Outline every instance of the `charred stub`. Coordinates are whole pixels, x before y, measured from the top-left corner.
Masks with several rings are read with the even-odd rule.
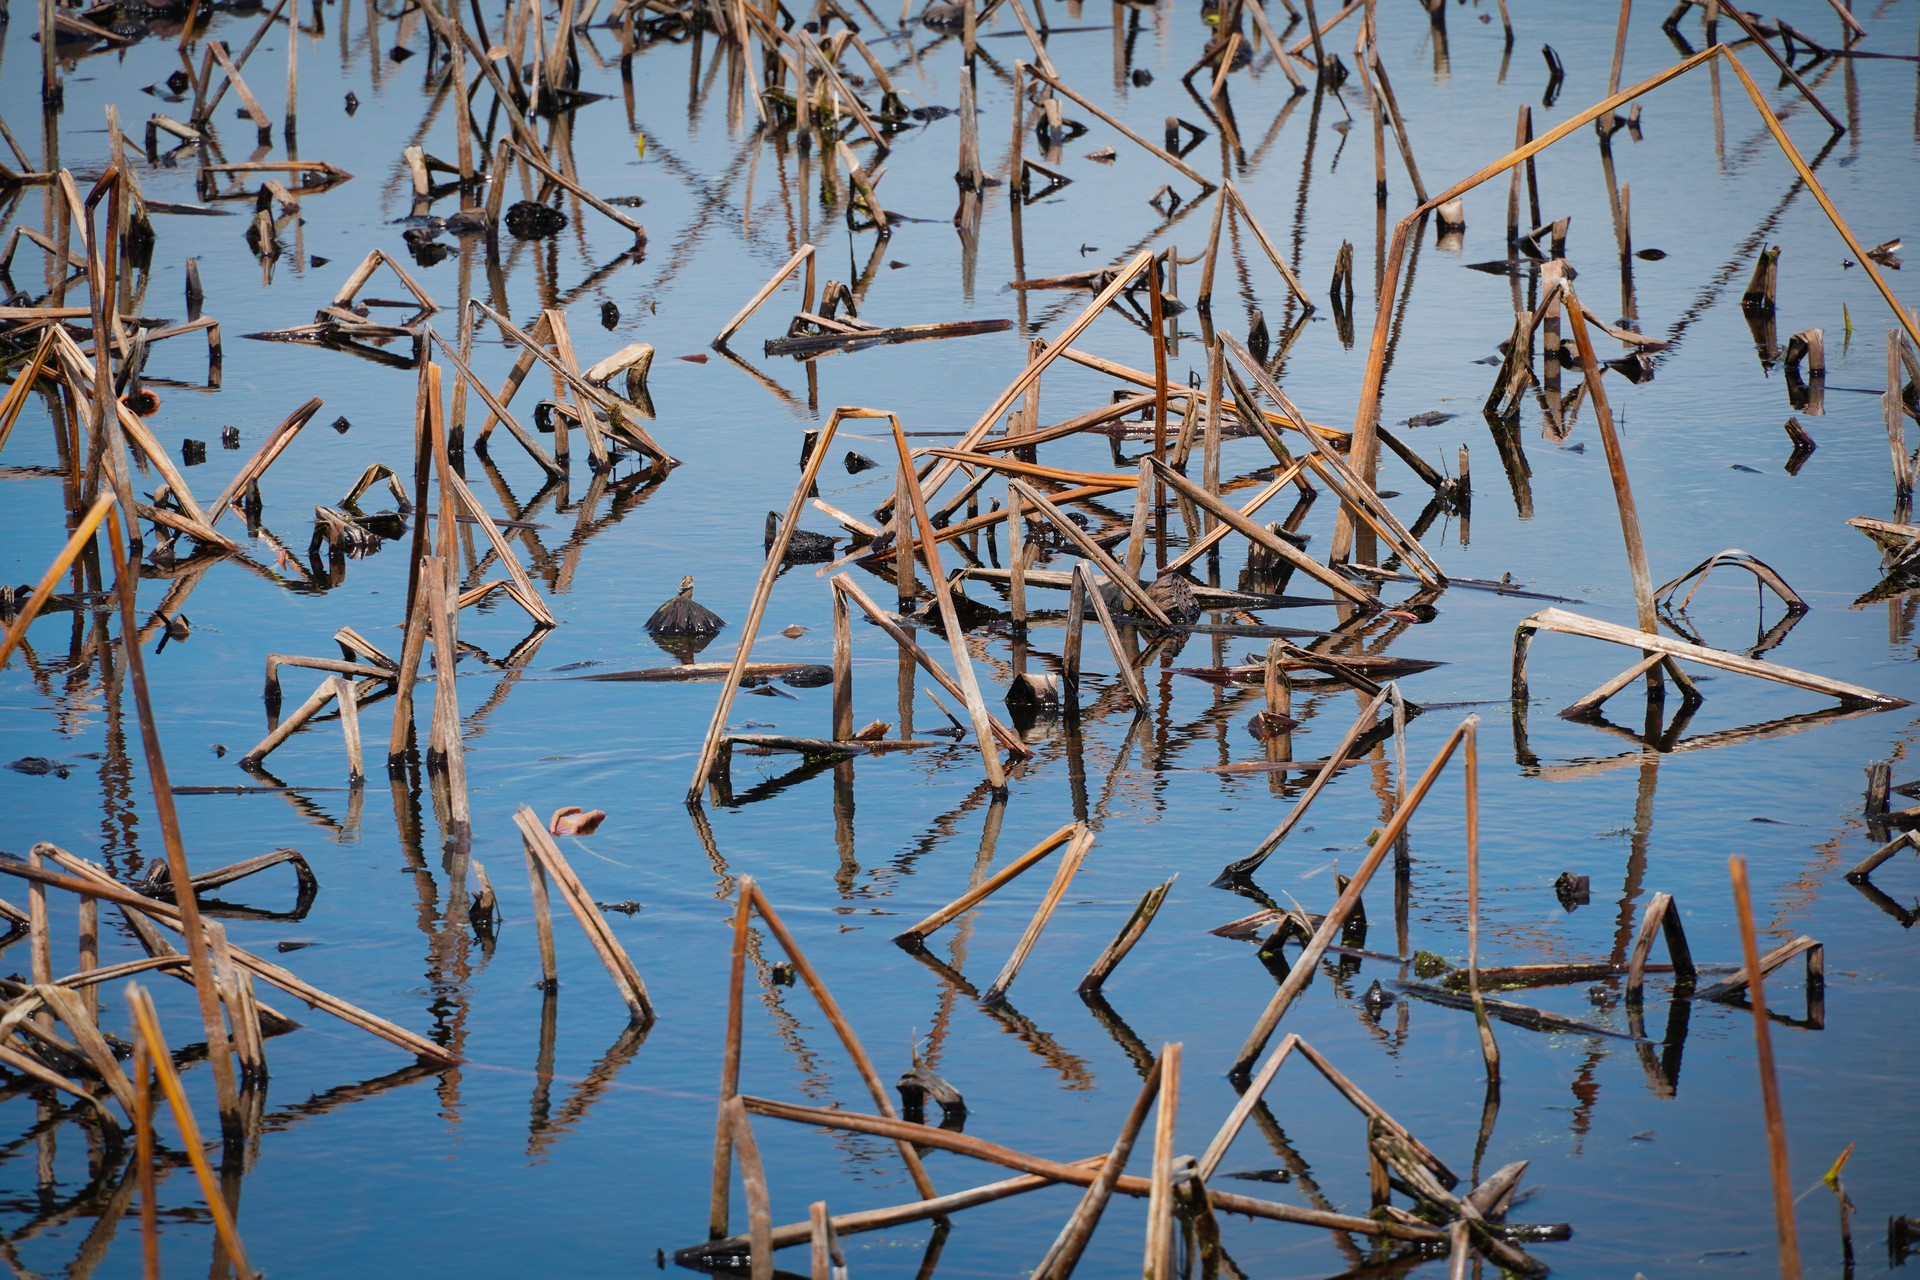
[[[1570,912],[1590,901],[1591,882],[1590,877],[1576,874],[1570,871],[1563,871],[1554,883],[1553,888],[1557,898],[1565,911]]]
[[[967,1115],[967,1107],[962,1093],[922,1062],[916,1061],[911,1069],[901,1075],[896,1084],[901,1097],[903,1118],[913,1123],[924,1123],[926,1100],[931,1097],[941,1108],[943,1128],[960,1129]]]
[[[1198,620],[1202,613],[1190,581],[1182,571],[1163,571],[1148,588],[1148,595],[1175,624],[1189,624]]]
[[[726,625],[723,619],[693,599],[694,577],[689,574],[683,578],[677,595],[659,607],[644,626],[656,644],[685,663],[690,663]]]
[[[565,213],[537,202],[522,200],[509,207],[504,220],[508,232],[516,238],[525,240],[546,238],[555,235],[566,226],[568,220]]]
[[[1265,742],[1279,737],[1299,727],[1302,722],[1283,712],[1262,710],[1254,713],[1247,723],[1248,732],[1258,741]]]
[[[693,599],[694,578],[691,574],[683,577],[677,595],[659,607],[650,617],[644,626],[654,636],[711,636],[724,628],[726,624],[719,616]]]
[[[783,563],[791,564],[824,562],[833,559],[838,538],[801,528],[796,526],[791,532],[783,557]],[[778,512],[768,511],[764,539],[765,550],[770,554],[780,531],[781,518]]]

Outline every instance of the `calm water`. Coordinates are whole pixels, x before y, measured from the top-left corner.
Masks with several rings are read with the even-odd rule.
[[[702,657],[736,645],[761,558],[764,513],[785,505],[804,431],[841,403],[892,408],[926,445],[959,431],[1015,376],[1027,334],[1014,332],[852,353],[809,364],[760,357],[794,293],[782,293],[733,345],[748,368],[706,356],[708,339],[801,243],[817,244],[825,279],[865,280],[861,316],[881,324],[1009,318],[1053,336],[1087,295],[1005,288],[1016,275],[1006,187],[992,191],[973,246],[950,221],[959,123],[933,118],[898,137],[880,196],[903,219],[885,244],[848,231],[818,176],[730,114],[715,41],[653,44],[620,76],[617,41],[594,34],[582,88],[609,95],[574,114],[571,156],[583,183],[643,201],[648,244],[569,202],[572,222],[538,245],[507,243],[496,274],[477,245],[411,269],[444,309],[430,321],[450,337],[464,295],[493,301],[523,323],[565,309],[583,364],[636,340],[655,344],[653,430],[684,465],[625,498],[591,493],[580,448],[570,483],[542,490],[542,473],[503,436],[465,474],[495,513],[560,621],[526,648],[523,616],[500,596],[462,619],[458,682],[474,824],[506,921],[483,946],[459,916],[441,814],[417,781],[348,789],[337,727],[297,735],[251,780],[234,763],[266,730],[259,680],[268,653],[325,654],[343,624],[398,645],[405,547],[350,561],[330,589],[304,589],[264,542],[256,570],[216,564],[166,607],[191,617],[191,637],[148,653],[160,726],[175,784],[285,783],[285,793],[182,797],[187,850],[197,868],[291,846],[303,851],[323,885],[301,920],[232,917],[231,936],[321,986],[457,1049],[465,1065],[437,1075],[318,1012],[270,1046],[269,1120],[242,1173],[239,1221],[255,1262],[277,1278],[372,1273],[627,1275],[704,1232],[736,877],[752,873],[781,911],[890,1081],[915,1045],[967,1096],[967,1132],[1066,1160],[1108,1147],[1138,1087],[1144,1055],[1185,1046],[1178,1146],[1198,1151],[1236,1096],[1225,1077],[1275,982],[1250,945],[1208,931],[1254,908],[1210,879],[1286,815],[1246,724],[1258,693],[1222,690],[1169,669],[1234,662],[1263,642],[1197,635],[1147,670],[1152,708],[1136,723],[1114,685],[1111,655],[1090,640],[1079,736],[1044,724],[1003,799],[967,744],[861,761],[840,778],[741,758],[731,804],[682,802],[718,685],[604,684],[563,677],[667,663],[640,625],[685,574],[733,626]],[[1890,1215],[1920,1213],[1910,855],[1876,874],[1891,913],[1841,877],[1876,844],[1861,815],[1863,767],[1889,757],[1911,779],[1912,710],[1825,718],[1828,703],[1785,687],[1705,672],[1706,703],[1659,751],[1644,730],[1637,693],[1612,706],[1612,728],[1552,714],[1627,662],[1621,651],[1557,636],[1533,650],[1531,706],[1510,731],[1507,658],[1514,625],[1540,602],[1450,590],[1390,653],[1446,663],[1405,681],[1419,770],[1461,716],[1482,715],[1483,964],[1622,958],[1654,892],[1675,897],[1697,959],[1739,958],[1727,856],[1749,858],[1763,947],[1804,933],[1826,943],[1825,1024],[1809,1027],[1796,968],[1768,984],[1808,1274],[1843,1275],[1839,1214],[1819,1175],[1852,1143],[1854,1275],[1887,1268]],[[1892,514],[1879,393],[1890,317],[1730,76],[1701,70],[1646,99],[1641,136],[1613,140],[1617,180],[1631,187],[1634,307],[1646,332],[1673,339],[1655,379],[1607,379],[1658,581],[1727,547],[1770,562],[1813,606],[1767,659],[1919,699],[1911,597],[1857,605],[1879,579],[1877,551],[1844,520]],[[1323,1052],[1456,1169],[1531,1160],[1515,1221],[1571,1223],[1572,1240],[1535,1248],[1565,1276],[1763,1275],[1775,1266],[1750,1014],[1707,1001],[1674,1012],[1664,977],[1651,978],[1646,1026],[1666,1045],[1666,1078],[1631,1041],[1497,1025],[1505,1082],[1482,1154],[1483,1076],[1471,1015],[1403,998],[1375,1018],[1361,1000],[1375,979],[1390,986],[1400,966],[1327,966],[1283,1024]],[[451,158],[452,110],[427,85],[419,22],[377,5],[321,5],[301,39],[298,152],[355,176],[305,200],[275,262],[249,252],[244,202],[229,217],[160,215],[158,249],[134,310],[184,317],[183,278],[195,256],[227,342],[216,394],[195,337],[161,343],[149,364],[168,446],[214,442],[187,478],[203,500],[309,394],[327,403],[263,483],[266,526],[298,554],[325,506],[373,463],[406,470],[415,375],[344,355],[240,337],[309,320],[376,245],[403,260],[409,140]],[[1591,406],[1563,441],[1529,396],[1515,435],[1524,482],[1510,484],[1479,408],[1512,320],[1511,282],[1466,265],[1504,256],[1504,180],[1470,196],[1458,248],[1427,231],[1399,308],[1382,418],[1432,461],[1471,450],[1472,521],[1441,518],[1424,535],[1446,572],[1579,599],[1582,612],[1631,623],[1630,584]],[[1180,85],[1207,31],[1192,7],[1047,6],[1067,83],[1157,139],[1169,114],[1210,136],[1188,158],[1206,173],[1227,171],[1317,295],[1344,239],[1354,243],[1358,343],[1345,346],[1325,307],[1306,323],[1280,372],[1311,416],[1350,423],[1374,314],[1381,220],[1365,91],[1295,98],[1265,55],[1230,83],[1236,146]],[[85,613],[49,614],[0,677],[0,758],[49,757],[69,776],[0,772],[0,848],[49,840],[127,873],[161,852],[127,689]],[[1490,5],[1451,7],[1444,42],[1411,5],[1381,8],[1382,51],[1423,173],[1434,190],[1503,153],[1524,102],[1544,129],[1604,94],[1614,13],[1605,5],[1519,4],[1510,65]],[[1755,49],[1742,54],[1865,245],[1912,232],[1920,184],[1913,61],[1827,62],[1810,81],[1853,128],[1833,142]],[[1099,840],[1001,1010],[972,997],[889,937],[1076,816]],[[140,1271],[137,1219],[89,1183],[86,1143],[19,1093],[0,1103],[0,1227],[22,1274]],[[1070,106],[1092,131],[1063,149],[1072,185],[1023,210],[1024,272],[1055,276],[1118,262],[1138,247],[1201,251],[1211,206],[1195,200],[1163,219],[1155,188],[1197,193],[1164,165]],[[65,111],[38,128],[38,47],[25,9],[0,40],[0,108],[36,167],[71,166],[83,188],[106,164],[105,107],[138,139],[178,63],[176,31],[69,65]],[[1221,1189],[1365,1212],[1364,1122],[1300,1063],[1291,1063],[1222,1166],[1290,1172],[1286,1185],[1221,1178]],[[519,806],[604,808],[593,836],[562,842],[646,979],[660,1019],[643,1038],[569,918],[557,929],[563,989],[545,1002],[513,813]],[[935,1240],[925,1224],[847,1239],[856,1275],[1009,1276],[1037,1263],[1078,1194],[1058,1188],[968,1211]],[[775,984],[772,940],[755,935],[742,1087],[819,1105],[871,1107],[852,1064],[804,989]],[[1380,751],[1331,785],[1257,879],[1272,899],[1322,911],[1390,813],[1393,753]],[[915,1197],[887,1143],[760,1121],[776,1222]],[[1420,809],[1404,938],[1396,940],[1389,878],[1369,890],[1373,948],[1466,957],[1462,790],[1451,772]],[[1817,452],[1795,475],[1782,370],[1764,368],[1738,294],[1763,243],[1780,244],[1780,335],[1824,326],[1830,366]],[[55,447],[36,399],[1,457],[0,579],[32,581],[65,535]],[[1623,310],[1606,177],[1591,133],[1540,157],[1543,216],[1572,218],[1568,253],[1592,310]],[[1225,1243],[1247,1275],[1314,1277],[1360,1267],[1372,1257],[1313,1230],[1228,1220]],[[1042,892],[1037,875],[935,937],[932,951],[984,990]],[[780,579],[757,656],[825,661],[830,591],[808,566]],[[1278,332],[1296,313],[1244,231],[1225,246],[1213,323],[1242,334],[1259,306]],[[955,107],[956,40],[868,30],[914,105]],[[1693,599],[1689,624],[1708,643],[1744,651],[1781,617],[1722,569]],[[982,153],[1005,176],[1012,63],[1028,50],[1007,15],[981,41]],[[1090,1010],[1073,990],[1092,957],[1150,885],[1179,872],[1162,915]],[[163,1253],[174,1270],[202,1265],[213,1235],[192,1176],[176,1167],[161,1182]],[[855,628],[855,721],[900,720],[894,647],[874,627]],[[739,698],[730,720],[765,732],[822,735],[827,689]],[[1301,689],[1295,750],[1326,754],[1361,704],[1349,690]],[[1144,1206],[1111,1207],[1083,1275],[1137,1266]],[[1060,421],[1106,399],[1110,382],[1064,364],[1047,373],[1042,420]],[[891,468],[822,471],[822,496],[863,514],[892,492]],[[1617,985],[1516,997],[1624,1030]],[[1915,10],[1859,5],[1868,49],[1915,49]],[[193,154],[141,168],[150,199],[196,202]],[[1105,316],[1078,345],[1148,366],[1140,326]],[[284,28],[262,40],[247,75],[278,120]],[[990,704],[1005,688],[1010,646],[1000,631],[969,637]],[[1625,82],[1679,56],[1638,11]],[[196,1039],[190,997],[177,983],[156,990],[170,1038]],[[950,1154],[927,1167],[942,1192],[1002,1175]],[[1200,317],[1184,314],[1172,376],[1205,373]],[[1045,461],[1112,469],[1100,437],[1049,446]],[[293,900],[281,871],[227,892],[283,913]],[[1422,483],[1389,455],[1382,483],[1411,522]],[[834,452],[892,455],[870,423],[849,423]],[[1590,905],[1564,911],[1551,886],[1563,871],[1591,879]],[[1839,39],[1819,0],[1783,10],[1818,39]],[[45,287],[36,249],[22,242],[13,285],[36,297]],[[1543,108],[1543,40],[1567,63],[1558,102]],[[1324,555],[1336,504],[1323,496],[1302,527]],[[215,122],[227,160],[246,158],[252,126]],[[72,957],[72,904],[56,898],[57,968]],[[39,190],[6,206],[13,225],[47,223]],[[1388,216],[1414,203],[1390,143]],[[214,33],[240,47],[258,17],[220,14]],[[475,363],[497,385],[513,358],[480,342]],[[1229,475],[1267,460],[1254,440],[1225,451]],[[135,941],[103,929],[103,962],[139,955]],[[204,1069],[188,1073],[203,1126],[214,1117]],[[1265,616],[1328,628],[1334,612],[1309,608]],[[1058,654],[1058,619],[1035,627],[1035,654]],[[1231,539],[1220,570],[1231,585],[1245,546]],[[385,741],[387,704],[369,708],[371,740]],[[919,734],[945,724],[919,695]]]

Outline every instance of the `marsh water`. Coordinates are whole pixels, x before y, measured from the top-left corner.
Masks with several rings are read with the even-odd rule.
[[[210,441],[187,479],[204,500],[311,395],[326,404],[262,482],[263,522],[291,554],[243,537],[249,561],[150,571],[138,598],[191,630],[157,649],[149,641],[154,710],[197,870],[297,848],[321,888],[304,915],[273,871],[228,889],[230,937],[307,980],[448,1046],[454,1069],[423,1069],[389,1045],[279,998],[305,1025],[270,1041],[266,1123],[225,1180],[255,1264],[273,1276],[627,1274],[668,1267],[705,1231],[738,877],[753,875],[847,1013],[886,1080],[918,1053],[967,1097],[966,1133],[1068,1161],[1106,1151],[1156,1050],[1184,1045],[1177,1149],[1198,1152],[1237,1097],[1227,1067],[1276,986],[1255,945],[1210,933],[1259,900],[1209,886],[1281,821],[1310,774],[1274,769],[1247,728],[1259,688],[1224,687],[1176,671],[1240,663],[1266,641],[1201,632],[1161,649],[1138,718],[1091,633],[1078,722],[1043,718],[1002,795],[985,785],[971,741],[874,757],[836,769],[737,755],[729,795],[684,799],[719,686],[579,678],[669,664],[642,622],[686,576],[730,625],[700,658],[725,659],[763,564],[763,522],[793,491],[804,438],[836,405],[887,408],[918,447],[948,445],[1087,302],[1086,291],[1010,291],[1015,277],[1059,276],[1206,244],[1213,204],[1190,181],[1071,103],[1088,128],[1053,163],[1072,183],[1011,213],[1006,185],[989,189],[976,233],[952,225],[960,122],[926,109],[892,140],[886,238],[851,228],[817,157],[758,127],[713,34],[639,44],[590,28],[581,43],[581,90],[599,94],[553,128],[551,155],[647,228],[632,236],[563,196],[560,234],[541,242],[440,238],[453,252],[422,266],[402,234],[418,222],[403,149],[457,152],[452,95],[432,79],[424,26],[407,5],[295,1],[302,29],[274,26],[244,73],[276,126],[267,156],[327,160],[353,176],[303,195],[263,260],[247,242],[251,200],[159,213],[129,311],[184,319],[187,259],[225,338],[216,390],[196,336],[156,344],[152,423],[165,445]],[[1825,992],[1813,1004],[1796,963],[1767,990],[1806,1274],[1879,1275],[1893,1215],[1920,1213],[1920,866],[1906,853],[1858,889],[1842,874],[1883,840],[1861,812],[1865,765],[1891,760],[1895,784],[1915,777],[1913,708],[1836,713],[1830,699],[1696,668],[1705,702],[1651,721],[1637,686],[1610,704],[1606,724],[1554,714],[1631,661],[1610,645],[1544,635],[1533,647],[1528,701],[1509,701],[1515,626],[1548,601],[1456,587],[1428,623],[1368,630],[1364,647],[1441,664],[1402,679],[1417,773],[1463,716],[1477,713],[1484,966],[1621,959],[1656,892],[1672,895],[1703,964],[1737,965],[1728,855],[1748,859],[1761,947],[1806,934],[1825,944]],[[1606,378],[1656,583],[1739,547],[1774,567],[1812,606],[1781,635],[1778,601],[1726,568],[1676,621],[1705,644],[1920,700],[1913,597],[1880,583],[1878,550],[1844,522],[1894,513],[1882,397],[1892,316],[1727,69],[1710,64],[1645,97],[1638,126],[1609,139],[1616,183],[1630,189],[1632,250],[1623,274],[1604,155],[1581,129],[1538,159],[1541,215],[1571,218],[1566,253],[1586,306],[1668,341],[1639,385]],[[1488,424],[1480,409],[1533,276],[1471,269],[1508,256],[1504,177],[1467,196],[1464,239],[1440,242],[1429,222],[1394,298],[1375,296],[1391,224],[1417,202],[1390,134],[1385,205],[1376,204],[1371,100],[1360,83],[1294,96],[1265,51],[1229,79],[1225,116],[1180,81],[1210,31],[1197,7],[1045,4],[1063,82],[1156,141],[1178,115],[1206,130],[1187,160],[1230,177],[1316,298],[1350,241],[1355,341],[1323,306],[1304,318],[1246,229],[1228,230],[1210,317],[1180,313],[1170,377],[1205,378],[1208,328],[1244,336],[1256,307],[1284,342],[1275,372],[1317,422],[1350,424],[1380,305],[1395,308],[1381,419],[1431,464],[1470,451],[1470,511],[1444,512],[1423,545],[1459,578],[1505,580],[1599,619],[1636,617],[1612,486],[1590,406],[1547,417],[1529,393],[1515,424]],[[407,541],[333,565],[306,549],[316,506],[331,506],[373,464],[411,475],[416,373],[347,353],[242,336],[308,322],[376,247],[394,255],[441,307],[424,321],[452,339],[463,299],[481,298],[523,324],[562,308],[583,366],[633,341],[656,346],[649,428],[682,465],[643,484],[631,460],[598,483],[577,447],[569,479],[554,483],[501,433],[462,463],[559,625],[533,635],[503,595],[462,616],[457,682],[472,816],[469,850],[418,762],[390,781],[387,702],[369,703],[370,778],[352,788],[331,717],[277,750],[260,775],[236,765],[267,730],[261,678],[269,654],[331,655],[337,627],[396,651],[407,587]],[[1503,1087],[1490,1115],[1473,1014],[1395,993],[1409,968],[1380,958],[1329,959],[1285,1021],[1457,1171],[1530,1161],[1512,1219],[1571,1225],[1566,1241],[1529,1246],[1557,1275],[1757,1276],[1777,1264],[1752,1016],[1745,1005],[1670,999],[1670,977],[1649,978],[1644,1040],[1498,1024]],[[130,695],[104,606],[55,611],[0,674],[0,758],[52,760],[55,772],[0,771],[0,850],[50,841],[130,878],[162,852]],[[1606,95],[1615,7],[1520,0],[1509,52],[1494,5],[1379,9],[1380,47],[1421,173],[1433,191],[1499,158],[1523,102],[1540,132]],[[1848,131],[1837,137],[1750,44],[1737,52],[1866,246],[1912,232],[1920,185],[1915,7],[1856,3],[1862,49],[1900,56],[1824,60],[1806,74]],[[0,111],[36,169],[72,170],[83,193],[108,162],[107,106],[130,135],[148,200],[197,206],[200,155],[142,156],[147,117],[182,113],[178,22],[122,25],[140,39],[64,62],[64,105],[42,113],[34,14],[0,29]],[[95,1181],[84,1132],[36,1097],[0,1100],[0,1234],[16,1275],[139,1275],[124,1165]],[[1361,1214],[1369,1206],[1364,1120],[1302,1062],[1291,1062],[1223,1163],[1216,1187]],[[846,1238],[852,1274],[1008,1276],[1043,1256],[1079,1194],[1056,1186],[927,1223]],[[644,1035],[582,936],[558,918],[560,989],[540,991],[518,807],[604,809],[593,835],[561,841],[645,979],[659,1021]],[[859,1074],[756,924],[748,971],[742,1088],[814,1105],[870,1110]],[[1397,921],[1390,875],[1367,891],[1370,951],[1467,960],[1464,800],[1450,772],[1412,820],[1409,891]],[[1012,319],[1003,332],[799,360],[765,356],[799,293],[791,285],[712,353],[711,337],[800,245],[882,325]],[[1340,774],[1255,878],[1270,902],[1324,912],[1394,807],[1389,744]],[[878,1139],[759,1121],[776,1222],[803,1220],[813,1200],[837,1213],[916,1199],[894,1149]],[[1098,838],[1005,1003],[978,999],[1026,927],[1039,872],[931,938],[929,964],[890,938],[1063,824],[1082,819]],[[0,458],[0,581],[34,582],[69,532],[64,473],[46,402],[34,397]],[[1380,1260],[1364,1240],[1276,1223],[1223,1218],[1224,1249],[1247,1276],[1323,1276]],[[1792,405],[1776,360],[1762,358],[1739,299],[1758,253],[1779,245],[1778,336],[1824,328],[1823,413]],[[960,41],[917,21],[855,14],[910,106],[958,108]],[[813,565],[782,574],[753,653],[764,661],[828,661],[832,593]],[[948,726],[876,627],[855,625],[855,723]],[[820,496],[863,518],[893,494],[893,441],[870,420],[843,426]],[[1012,71],[1028,42],[1005,11],[983,28],[976,69],[983,164],[1006,174]],[[159,1182],[162,1255],[173,1272],[205,1267],[214,1233],[195,1181],[177,1159]],[[740,696],[728,721],[742,732],[827,736],[831,690],[775,684]],[[1302,683],[1291,750],[1323,759],[1367,700],[1348,687]],[[1154,925],[1092,1003],[1074,990],[1151,885],[1179,874]],[[1618,979],[1510,994],[1546,1010],[1626,1033]],[[1081,1267],[1089,1276],[1139,1266],[1144,1203],[1110,1208]],[[1056,423],[1105,401],[1118,384],[1057,363],[1044,377],[1039,420]],[[1081,434],[1042,450],[1048,465],[1128,470],[1144,444]],[[1153,367],[1141,322],[1107,313],[1076,343],[1136,369]],[[991,707],[1006,689],[1014,642],[1003,624],[967,638]],[[1636,9],[1621,83],[1684,55]],[[1064,593],[1035,590],[1027,659],[1060,654]],[[466,920],[472,857],[488,868],[504,921],[483,940]],[[190,44],[245,46],[261,12],[220,8]],[[1428,488],[1390,454],[1380,485],[1411,524]],[[231,97],[211,125],[221,156],[245,160],[255,144]],[[153,980],[176,1046],[197,1039],[191,994]],[[287,40],[300,40],[297,145],[278,126]],[[1850,1147],[1851,1262],[1823,1173]],[[1006,1175],[938,1152],[928,1171],[942,1192]],[[6,283],[29,302],[49,289],[43,256],[27,240]],[[45,187],[5,194],[9,224],[46,230]],[[1258,621],[1325,632],[1343,620],[1328,606],[1265,611]],[[1271,464],[1258,439],[1229,439],[1222,459],[1229,479]],[[497,386],[515,352],[481,327],[475,365]],[[1307,513],[1308,551],[1324,556],[1338,508],[1324,493]],[[1790,20],[1839,43],[1822,0],[1785,0]],[[1818,450],[1790,472],[1783,421],[1796,411]],[[55,894],[56,972],[73,956],[72,901]],[[144,953],[104,914],[103,963]],[[468,583],[501,576],[468,527]],[[1569,910],[1553,885],[1587,877],[1591,900]],[[1124,529],[1126,494],[1083,508]],[[1226,544],[1217,580],[1235,585],[1244,540]],[[1541,44],[1566,66],[1550,106]],[[204,1065],[185,1077],[213,1127]],[[288,706],[318,674],[287,671]]]

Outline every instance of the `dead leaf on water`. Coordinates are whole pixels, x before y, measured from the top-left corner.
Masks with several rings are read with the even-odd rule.
[[[565,806],[555,811],[549,821],[549,832],[556,836],[568,836],[587,835],[593,833],[607,816],[603,810],[584,810],[578,806]]]

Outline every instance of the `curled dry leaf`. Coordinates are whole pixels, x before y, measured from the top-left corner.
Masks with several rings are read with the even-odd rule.
[[[596,810],[584,810],[578,806],[565,806],[555,811],[548,822],[551,835],[560,836],[588,835],[595,831],[606,817],[605,811]]]

